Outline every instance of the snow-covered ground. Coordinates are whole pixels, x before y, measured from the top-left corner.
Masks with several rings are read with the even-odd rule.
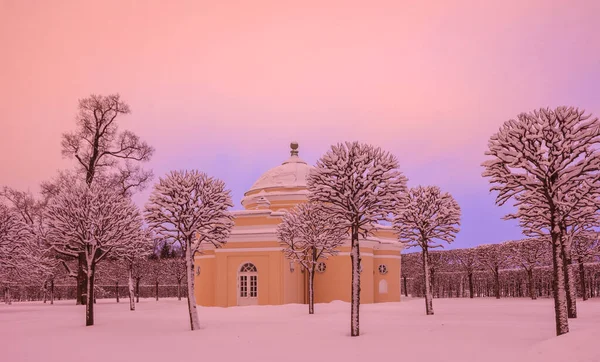
[[[326,361],[459,361],[600,362],[600,298],[578,303],[580,318],[570,321],[571,334],[555,338],[552,300],[545,299],[534,301],[526,299],[434,299],[435,316],[425,316],[423,299],[407,299],[403,302],[361,306],[361,337],[349,338],[350,305],[345,303],[316,304],[316,315],[309,316],[305,305],[237,307],[233,308],[198,308],[202,330],[190,332],[185,300],[143,300],[134,312],[129,312],[127,300],[118,304],[111,300],[99,300],[96,306],[96,326],[84,327],[84,308],[73,305],[73,301],[62,301],[53,306],[37,302],[0,305],[1,360],[9,362],[32,361],[58,362],[135,361],[151,362],[206,361],[283,361],[287,362]]]

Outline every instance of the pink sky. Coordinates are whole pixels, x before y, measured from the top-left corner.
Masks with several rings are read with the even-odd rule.
[[[480,176],[487,139],[503,122],[521,112],[544,106],[575,105],[600,116],[600,40],[596,17],[600,14],[600,1],[368,1],[187,1],[34,1],[0,0],[0,119],[0,184],[36,191],[38,183],[53,176],[57,169],[73,165],[60,156],[60,134],[73,129],[77,99],[96,93],[105,94],[119,92],[132,108],[132,114],[122,119],[122,129],[131,129],[157,148],[149,167],[159,176],[171,169],[196,168],[224,179],[233,191],[235,204],[258,176],[287,157],[289,140],[299,140],[301,156],[312,163],[334,142],[354,139],[379,145],[396,154],[411,184],[436,184],[453,193],[463,208],[464,217],[459,246],[498,241],[518,235],[518,228],[497,219],[506,211],[495,207],[486,182]],[[148,192],[135,196],[141,206]]]

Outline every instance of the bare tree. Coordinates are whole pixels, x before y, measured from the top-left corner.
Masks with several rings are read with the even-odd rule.
[[[517,118],[505,122],[498,132],[489,139],[487,155],[493,157],[482,164],[486,168],[482,176],[489,177],[492,191],[499,191],[495,204],[502,205],[511,199],[517,200],[515,204],[546,215],[547,223],[532,226],[530,232],[537,232],[539,236],[550,235],[553,258],[555,316],[557,336],[569,332],[566,299],[564,257],[565,248],[561,222],[568,216],[569,212],[587,206],[583,202],[587,193],[598,189],[600,181],[600,153],[597,146],[600,142],[600,122],[583,111],[572,107],[560,107],[555,109],[542,109],[529,113],[522,113]],[[520,212],[513,216],[520,218],[525,217],[524,209],[520,207]]]
[[[165,178],[161,178],[155,186],[146,206],[145,216],[151,230],[168,240],[178,242],[185,255],[187,270],[188,304],[191,331],[200,328],[194,291],[194,257],[202,243],[210,243],[217,247],[226,242],[233,224],[233,217],[227,209],[233,206],[229,190],[225,190],[225,184],[220,180],[210,177],[203,173],[194,171],[172,171]]]
[[[351,247],[352,275],[351,302],[351,336],[359,336],[360,278],[361,262],[359,244],[359,236],[367,237],[373,232],[378,222],[389,219],[389,215],[395,211],[399,195],[406,190],[406,179],[398,169],[398,162],[395,156],[377,147],[357,142],[348,142],[332,146],[330,150],[318,160],[315,168],[311,172],[307,180],[310,201],[323,203],[326,213],[345,219],[344,229],[351,231]]]
[[[132,161],[146,162],[150,159],[154,151],[152,147],[140,140],[138,136],[129,131],[119,132],[117,118],[130,113],[129,105],[122,101],[119,94],[113,94],[106,96],[92,94],[90,97],[79,100],[77,119],[77,128],[75,132],[63,134],[62,147],[63,156],[76,159],[80,169],[85,175],[85,182],[90,186],[96,177],[101,177],[111,180],[119,180],[122,187],[121,192],[126,193],[135,188],[142,187],[151,179],[152,173],[136,167]]]
[[[94,325],[94,311],[93,306],[94,280],[97,264],[111,255],[115,256],[123,252],[139,232],[142,225],[140,214],[129,198],[125,198],[119,193],[106,188],[101,184],[95,184],[88,187],[86,184],[78,183],[68,188],[63,188],[56,197],[52,198],[46,210],[46,218],[48,225],[48,239],[52,244],[54,249],[64,255],[73,257],[84,256],[86,276],[90,283],[87,283],[86,326]]]
[[[586,232],[580,233],[574,236],[572,242],[572,247],[573,253],[577,261],[579,272],[580,284],[582,292],[582,297],[584,301],[588,299],[586,287],[586,276],[584,262],[593,261],[595,257],[600,256],[600,242],[598,233],[591,231]]]
[[[496,299],[500,299],[500,292],[499,271],[507,266],[510,261],[510,253],[506,244],[483,244],[485,245],[480,245],[475,248],[478,258],[480,264],[488,269],[492,272],[494,278],[495,294]]]
[[[116,189],[126,196],[130,196],[133,191],[143,189],[152,178],[152,172],[144,170],[136,163],[149,161],[154,151],[152,147],[140,140],[138,136],[130,131],[119,131],[118,124],[121,117],[130,113],[129,105],[122,101],[119,94],[113,94],[106,96],[92,94],[88,98],[80,99],[76,119],[77,127],[74,132],[62,134],[62,156],[76,160],[78,173],[82,174],[88,186],[98,179]],[[81,304],[85,304],[84,292],[87,284],[83,270],[83,255],[78,255],[78,300]]]
[[[551,257],[550,243],[540,237],[508,242],[505,246],[508,248],[509,256],[514,262],[516,264],[522,267],[526,272],[528,277],[529,295],[531,299],[536,300],[537,296],[534,283],[534,270],[539,267],[548,265]]]
[[[314,314],[314,276],[316,266],[319,260],[338,254],[337,248],[342,245],[347,234],[347,230],[343,226],[346,221],[338,216],[329,215],[318,203],[309,202],[298,205],[284,216],[282,222],[278,225],[277,232],[278,237],[285,245],[284,254],[290,261],[299,263],[309,274],[309,314]]]
[[[458,262],[461,268],[467,275],[469,287],[469,297],[474,299],[474,292],[473,275],[475,271],[479,265],[477,257],[477,252],[472,248],[468,248],[466,249],[458,249],[453,251],[454,256]]]
[[[135,311],[135,302],[134,298],[137,290],[138,301],[139,303],[139,283],[142,275],[140,266],[139,264],[146,260],[152,252],[152,245],[153,247],[151,236],[149,232],[145,230],[140,230],[140,232],[133,238],[131,243],[127,245],[126,249],[123,253],[123,258],[125,262],[127,270],[128,288],[129,302],[131,311]],[[134,287],[134,279],[135,281],[135,290]]]
[[[155,301],[159,301],[159,285],[164,282],[167,275],[167,264],[166,266],[167,259],[162,259],[155,255],[150,255],[149,259],[143,264],[143,274],[154,286]],[[138,296],[139,294],[139,287],[138,289]]]
[[[441,242],[452,243],[459,230],[461,210],[458,204],[449,193],[442,192],[438,186],[419,186],[411,189],[401,196],[394,222],[394,228],[398,232],[400,242],[404,243],[411,247],[419,246],[422,250],[423,269],[424,273],[426,315],[434,315],[432,300],[430,257],[428,253],[430,248],[440,248],[444,246]]]
[[[182,285],[183,281],[187,276],[187,264],[185,258],[180,256],[176,256],[172,258],[166,259],[166,267],[169,275],[175,278],[177,285],[177,296],[178,300],[181,300],[182,292]]]
[[[27,237],[26,226],[22,221],[18,214],[4,204],[0,203],[0,263],[8,265],[8,259],[19,246],[24,238]]]

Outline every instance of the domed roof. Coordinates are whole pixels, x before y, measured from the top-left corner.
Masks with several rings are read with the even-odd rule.
[[[313,167],[308,164],[298,156],[298,144],[294,142],[291,145],[291,154],[289,158],[280,165],[269,170],[262,175],[252,186],[246,193],[247,194],[259,190],[263,190],[273,188],[307,188],[307,177],[310,171]]]

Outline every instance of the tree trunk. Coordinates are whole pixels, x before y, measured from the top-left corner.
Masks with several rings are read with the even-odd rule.
[[[120,302],[119,297],[119,282],[117,281],[115,286],[116,298],[116,302],[118,303]]]
[[[178,279],[177,292],[178,301],[179,300],[181,300],[181,279]]]
[[[139,303],[139,294],[140,278],[136,278],[136,303]]]
[[[433,298],[432,293],[431,277],[430,270],[428,260],[428,251],[426,247],[424,247],[422,253],[423,264],[424,272],[425,296],[426,315],[433,315],[434,313],[432,303]]]
[[[311,267],[307,268],[309,273],[308,282],[309,280],[309,315],[315,314],[314,313],[314,277],[315,267],[314,262]]]
[[[577,318],[576,297],[576,293],[571,265],[571,252],[569,247],[565,245],[563,240],[561,243],[561,252],[563,264],[564,279],[567,302],[568,318]]]
[[[86,305],[86,293],[88,289],[87,286],[87,276],[85,272],[86,266],[86,262],[85,253],[79,253],[78,261],[77,278],[76,277],[77,283],[77,288],[76,305]]]
[[[553,273],[553,281],[552,279],[553,289],[556,329],[557,336],[568,333],[569,332],[567,306],[567,300],[565,288],[564,267],[561,249],[561,244],[560,235],[554,230],[558,227],[553,225],[554,226],[551,231],[552,247]]]
[[[582,293],[583,301],[585,301],[588,299],[586,287],[586,278],[584,265],[583,260],[580,256],[578,259],[579,272],[580,276],[580,281]]]
[[[188,302],[188,306],[191,331],[195,330],[200,329],[200,325],[198,316],[197,311],[197,307],[194,290],[194,256],[191,250],[191,240],[186,241],[186,259],[187,281],[188,297],[187,295]]]
[[[130,310],[133,311],[135,310],[134,288],[133,281],[133,273],[131,265],[128,270],[128,290],[129,294]]]
[[[95,266],[95,265],[94,261],[87,269],[87,291],[86,296],[87,294],[86,303],[86,326],[92,326],[94,323],[94,302],[95,298],[94,291]]]
[[[360,280],[360,268],[361,262],[359,245],[358,222],[355,222],[352,226],[351,254],[352,272],[351,301],[351,336],[359,336],[360,332],[359,316],[360,304],[360,293],[361,289]]]
[[[156,280],[155,287],[156,301],[160,300],[159,299],[159,282],[157,281]]]
[[[536,300],[538,298],[537,297],[534,284],[533,272],[533,268],[532,268],[527,269],[527,270],[529,290],[529,295],[532,300]]]
[[[474,298],[474,292],[473,277],[473,273],[471,272],[468,273],[469,287],[469,296],[471,299]]]
[[[407,278],[405,275],[403,278],[404,287],[404,291],[405,297],[408,297],[407,279]]]
[[[44,284],[43,289],[43,303],[46,304],[47,302],[48,286],[48,284],[47,280]]]
[[[498,267],[495,267],[493,271],[494,279],[494,283],[495,297],[496,299],[500,299],[500,291],[499,272]]]
[[[53,278],[50,282],[50,304],[52,305],[54,304],[55,294],[55,287]]]

